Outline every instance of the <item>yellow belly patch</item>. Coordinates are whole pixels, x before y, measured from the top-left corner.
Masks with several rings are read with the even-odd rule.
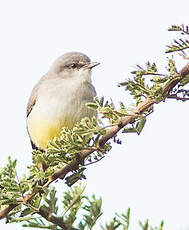
[[[33,119],[32,115],[30,118],[30,115],[27,119],[27,125],[29,134],[32,141],[38,148],[45,150],[47,147],[48,143],[54,139],[54,137],[60,137],[61,128],[65,126],[69,128],[72,128],[74,124],[72,120],[60,121],[60,120],[55,122],[56,119],[52,120],[47,119],[49,118]]]

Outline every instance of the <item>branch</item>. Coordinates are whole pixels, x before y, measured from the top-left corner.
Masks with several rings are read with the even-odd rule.
[[[16,199],[18,200],[16,201],[20,203],[11,204],[6,208],[0,211],[0,219],[2,219],[6,217],[11,210],[12,210],[22,202],[27,202],[31,200],[38,192],[42,191],[44,187],[48,187],[48,185],[59,178],[64,179],[67,174],[72,171],[78,169],[79,166],[85,159],[87,157],[97,149],[91,149],[87,150],[85,149],[79,153],[79,160],[75,159],[70,163],[63,168],[53,174],[51,178],[49,178],[49,180],[43,187],[34,189],[31,194],[29,194],[22,198]],[[156,103],[157,103],[155,99],[149,98],[148,97],[145,101],[141,102],[131,114],[122,118],[117,125],[112,126],[101,138],[98,143],[99,149],[103,149],[104,146],[106,142],[116,135],[123,127],[130,123],[133,123],[137,117],[141,115],[144,112],[151,106]],[[163,93],[168,94],[179,82],[184,77],[189,74],[189,62],[177,75],[173,77],[169,83],[163,89]],[[64,226],[63,230],[70,230],[75,228],[66,227],[66,226],[62,219],[53,216],[47,212],[43,211],[42,214],[40,210],[39,209],[39,214],[49,221],[59,226]]]
[[[177,96],[177,94],[172,94],[170,95],[166,98],[179,100],[184,102],[189,100],[189,98],[186,98]]]
[[[60,227],[64,230],[78,230],[78,229],[68,226],[63,222],[63,218],[57,217],[55,216],[51,213],[49,213],[45,211],[42,209],[40,209],[38,213],[39,214],[43,217],[50,222],[55,224],[56,225]]]
[[[18,204],[12,204],[8,206],[4,209],[0,211],[0,219],[2,219],[6,217],[9,213],[11,211],[13,211],[11,210],[18,206]]]

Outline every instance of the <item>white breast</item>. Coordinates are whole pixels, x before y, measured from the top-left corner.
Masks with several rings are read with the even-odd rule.
[[[95,111],[88,109],[85,105],[86,103],[92,101],[94,96],[96,95],[95,91],[92,85],[88,81],[84,81],[79,76],[79,79],[77,75],[77,78],[72,78],[71,81],[68,79],[63,79],[59,78],[55,79],[49,79],[43,82],[43,85],[39,89],[38,95],[38,99],[32,111],[32,116],[39,116],[39,115],[51,123],[52,121],[60,123],[66,126],[72,121],[74,123],[80,121],[84,117],[88,116],[89,117],[95,115]]]

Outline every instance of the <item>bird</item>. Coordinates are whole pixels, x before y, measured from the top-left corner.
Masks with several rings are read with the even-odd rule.
[[[72,129],[77,122],[80,122],[82,118],[87,117],[91,118],[97,115],[96,111],[86,107],[86,103],[93,102],[96,95],[96,91],[91,80],[91,72],[92,68],[100,64],[99,62],[92,62],[88,56],[80,52],[69,52],[59,57],[52,65],[49,70],[39,81],[34,87],[31,93],[27,106],[27,119],[26,117],[27,129],[33,150],[47,151],[48,143],[56,137],[60,137],[61,128],[65,127]]]

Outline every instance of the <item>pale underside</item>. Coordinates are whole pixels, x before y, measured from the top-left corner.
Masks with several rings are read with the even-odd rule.
[[[37,94],[40,95],[37,99],[32,109],[27,118],[27,128],[31,139],[34,145],[38,148],[42,149],[46,149],[48,143],[53,140],[54,137],[59,137],[60,135],[61,128],[65,126],[71,129],[75,123],[80,121],[82,118],[96,116],[96,112],[92,110],[87,108],[85,104],[88,102],[93,101],[94,96],[96,95],[95,90],[91,83],[87,81],[74,78],[71,82],[67,79],[60,79],[48,79],[47,81],[43,81],[43,85],[39,88]]]

